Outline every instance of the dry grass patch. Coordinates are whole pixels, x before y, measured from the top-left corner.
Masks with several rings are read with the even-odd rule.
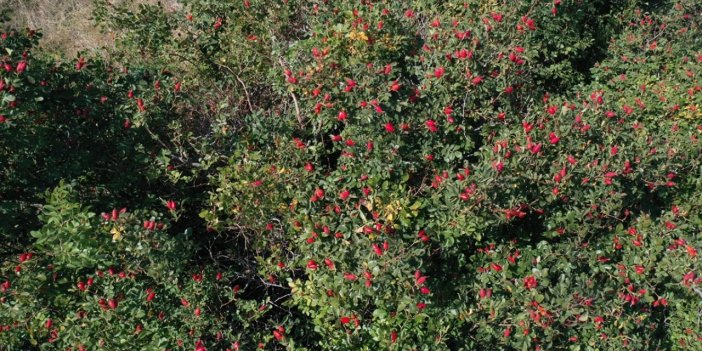
[[[54,54],[64,54],[70,57],[75,56],[78,52],[113,45],[113,36],[109,33],[102,33],[98,27],[92,19],[93,0],[0,0],[0,10],[11,9],[11,21],[5,25],[9,27],[40,29],[44,32],[40,45],[43,49]],[[157,3],[157,0],[112,0],[113,4],[118,5],[129,1],[135,5],[142,3]],[[161,0],[160,2],[167,8],[174,8],[177,4],[177,0]]]

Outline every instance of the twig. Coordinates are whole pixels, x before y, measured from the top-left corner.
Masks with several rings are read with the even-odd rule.
[[[304,122],[300,112],[299,105],[297,100],[296,97],[292,91],[290,91],[290,96],[291,96],[293,100],[296,113],[297,120],[299,124],[301,129],[303,128],[304,124]],[[284,63],[282,58],[279,58],[279,62],[282,68],[286,70],[286,67]]]
[[[302,117],[300,113],[300,111],[296,97],[293,92],[290,92],[290,94],[293,100],[296,112],[296,117],[301,129],[302,129],[304,125]]]
[[[250,100],[250,96],[246,87],[245,83],[240,79],[239,75],[234,72],[229,66],[223,64],[217,63],[218,66],[224,68],[230,72],[237,80],[242,86],[244,91],[248,107],[249,107],[250,112],[254,111]]]
[[[250,111],[251,112],[253,113],[253,108],[251,103],[250,100],[249,94],[247,90],[246,86],[237,74],[236,78],[242,86],[245,94],[247,103]]]

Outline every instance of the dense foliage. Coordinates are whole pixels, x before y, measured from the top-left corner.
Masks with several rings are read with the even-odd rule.
[[[36,48],[41,31],[6,29],[0,40],[0,239],[0,350],[373,350],[689,350],[702,349],[702,216],[702,4],[697,1],[464,0],[360,1],[249,0],[235,1],[184,0],[178,11],[155,5],[117,5],[95,0],[97,24],[117,34],[116,47],[57,61]]]

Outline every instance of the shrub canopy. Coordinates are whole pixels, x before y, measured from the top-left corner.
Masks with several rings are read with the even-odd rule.
[[[702,263],[702,140],[702,4],[697,1],[516,0],[306,1],[301,0],[185,1],[176,10],[158,5],[116,5],[97,0],[94,15],[99,26],[117,34],[115,47],[57,60],[36,48],[41,31],[9,29],[0,38],[0,258],[0,345],[22,350],[479,350],[702,350]]]

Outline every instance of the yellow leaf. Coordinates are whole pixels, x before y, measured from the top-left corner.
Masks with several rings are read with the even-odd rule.
[[[111,235],[112,233],[112,241],[115,242],[121,240],[122,236],[122,232],[124,231],[124,226],[120,226],[119,228],[114,226],[110,232]]]
[[[373,211],[374,203],[374,198],[370,198],[369,200],[364,203],[364,205],[368,210],[369,211]]]
[[[393,213],[389,213],[386,217],[386,221],[390,223],[393,223],[394,219],[394,215]]]

